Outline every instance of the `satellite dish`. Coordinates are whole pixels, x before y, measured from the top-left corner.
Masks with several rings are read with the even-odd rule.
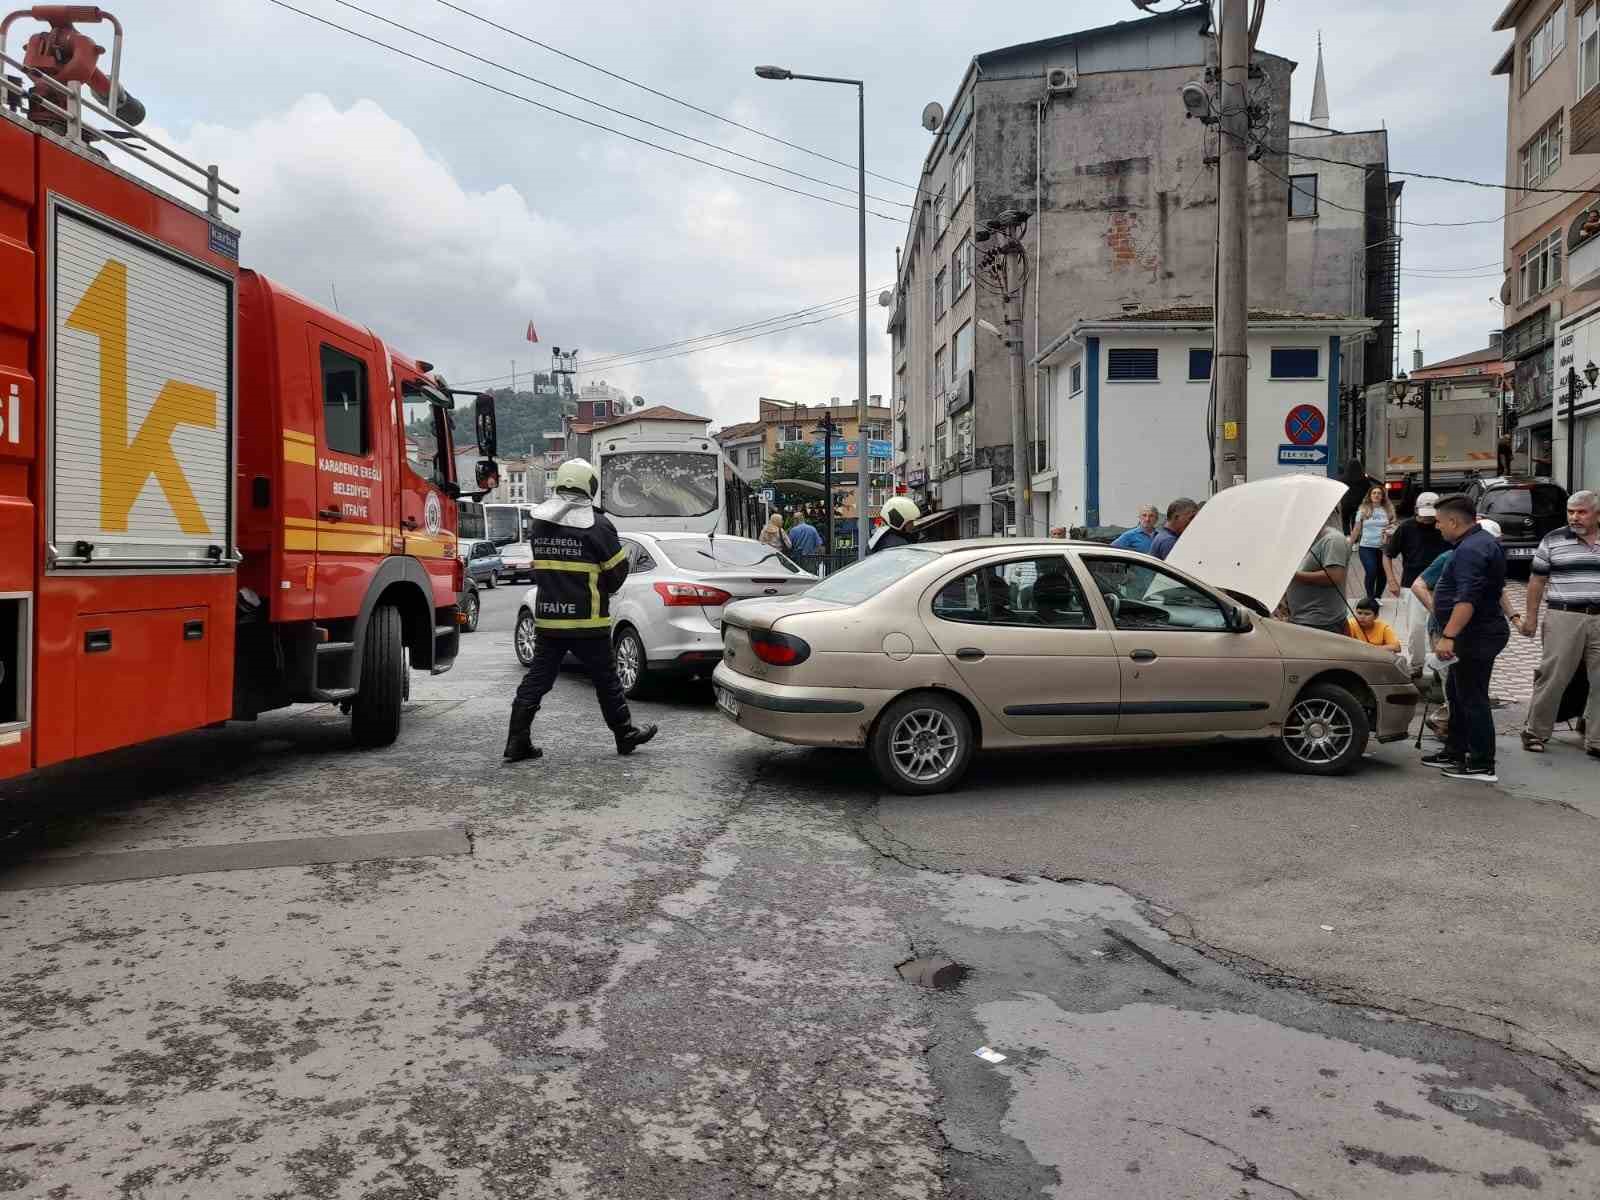
[[[881,307],[888,308],[893,305],[894,297],[892,290],[885,290],[878,296],[878,302]]]
[[[944,110],[938,102],[929,102],[922,111],[921,122],[924,128],[930,132],[937,132],[944,122]]]

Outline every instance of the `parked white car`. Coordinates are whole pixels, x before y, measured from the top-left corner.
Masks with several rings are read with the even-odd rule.
[[[818,580],[780,552],[752,539],[684,533],[630,533],[620,539],[629,556],[630,576],[610,601],[618,674],[629,698],[637,697],[655,680],[671,677],[708,676],[723,656],[721,628],[724,607],[739,600],[793,595],[808,590]],[[514,633],[514,648],[524,667],[532,663],[535,639],[534,610],[535,588],[529,588],[522,598]]]

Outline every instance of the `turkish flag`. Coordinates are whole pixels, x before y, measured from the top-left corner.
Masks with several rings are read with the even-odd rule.
[[[527,326],[526,336],[526,340],[532,343],[537,343],[539,340],[533,323],[530,321]]]

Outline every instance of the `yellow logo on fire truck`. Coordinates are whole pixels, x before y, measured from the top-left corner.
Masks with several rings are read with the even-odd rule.
[[[99,342],[100,462],[100,517],[106,532],[127,532],[130,514],[147,480],[154,475],[184,534],[196,535],[212,532],[170,440],[178,425],[216,428],[217,393],[176,379],[166,380],[138,431],[129,439],[127,267],[115,259],[106,262],[66,322],[68,327],[96,336]]]

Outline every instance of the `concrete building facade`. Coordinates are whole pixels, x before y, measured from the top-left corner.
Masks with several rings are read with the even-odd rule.
[[[1011,209],[1031,216],[1025,236],[1031,274],[1024,292],[1024,360],[1078,321],[1123,307],[1211,302],[1216,242],[1215,128],[1186,118],[1179,91],[1190,81],[1204,81],[1217,52],[1205,7],[1189,9],[983,53],[973,59],[941,120],[922,170],[920,203],[907,225],[891,322],[897,474],[921,505],[960,509],[963,534],[990,534],[1014,523],[1011,382],[1007,348],[980,323],[1004,329],[1004,301],[972,279],[984,223]],[[1267,149],[1249,173],[1250,296],[1252,304],[1282,307],[1286,290],[1290,61],[1257,50],[1260,75],[1253,94],[1271,118],[1261,137]],[[1046,414],[1040,372],[1029,369],[1024,380],[1032,461],[1022,464],[1025,486],[1044,464],[1040,423]],[[1036,528],[1048,504],[1033,501]]]
[[[1514,401],[1509,420],[1515,458],[1572,489],[1600,487],[1600,445],[1593,456],[1575,453],[1590,435],[1583,425],[1567,420],[1565,351],[1560,342],[1573,334],[1562,329],[1600,296],[1600,224],[1589,219],[1600,207],[1591,196],[1579,195],[1600,165],[1600,15],[1600,7],[1591,0],[1509,0],[1492,28],[1513,33],[1513,40],[1491,71],[1508,82],[1505,164],[1504,282],[1500,297],[1505,306],[1504,356],[1513,363]],[[1575,431],[1572,478],[1566,475],[1569,424]],[[1532,189],[1575,189],[1570,194]]]

